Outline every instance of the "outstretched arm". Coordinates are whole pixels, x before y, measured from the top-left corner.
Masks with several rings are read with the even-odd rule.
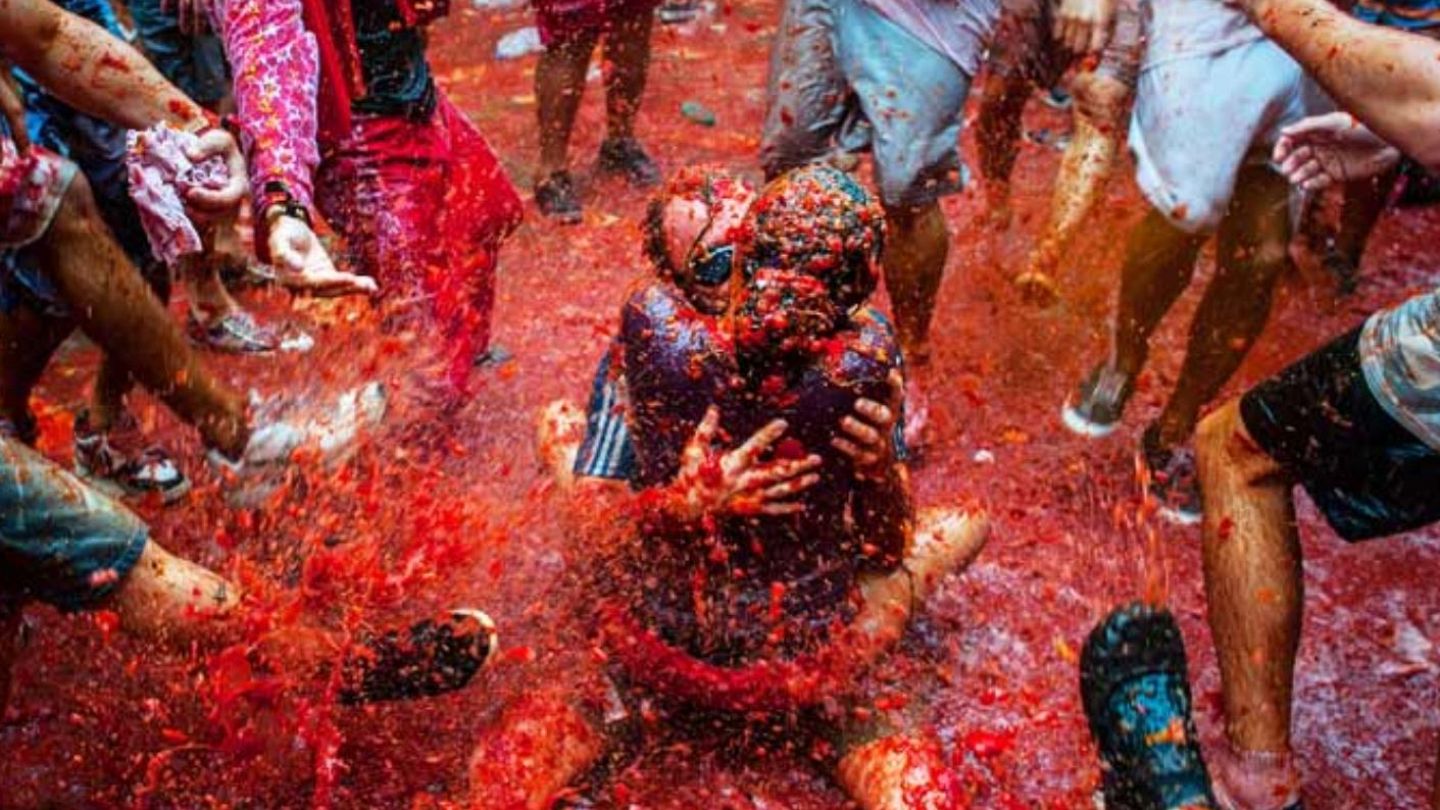
[[[209,126],[203,110],[170,83],[135,49],[87,20],[71,14],[44,0],[0,0],[0,51],[57,97],[82,111],[131,129],[144,129],[162,122],[196,132]]]
[[[1440,171],[1440,43],[1423,37],[1359,22],[1326,0],[1236,0],[1270,37],[1312,74],[1339,105],[1388,142],[1428,168]]]

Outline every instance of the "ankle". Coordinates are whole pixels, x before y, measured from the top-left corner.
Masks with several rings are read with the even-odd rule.
[[[1222,802],[1233,810],[1283,810],[1299,800],[1301,783],[1300,774],[1293,755],[1289,750],[1275,751],[1244,750],[1227,739],[1214,759],[1213,770],[1216,792],[1222,797]]]

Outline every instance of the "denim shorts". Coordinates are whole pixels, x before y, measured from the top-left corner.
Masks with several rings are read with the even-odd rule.
[[[149,528],[139,517],[18,441],[0,433],[0,605],[40,601],[68,611],[89,609],[111,594],[132,570],[148,542]]]

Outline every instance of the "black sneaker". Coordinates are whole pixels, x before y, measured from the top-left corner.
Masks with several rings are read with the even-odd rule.
[[[601,173],[623,176],[631,186],[638,188],[651,188],[661,183],[662,177],[660,169],[636,139],[632,138],[606,139],[601,145],[599,152],[598,168]]]
[[[1197,525],[1203,517],[1203,505],[1194,450],[1188,446],[1168,448],[1161,446],[1156,428],[1152,425],[1142,436],[1142,450],[1150,477],[1150,492],[1159,505],[1158,513],[1169,521],[1182,525]]]
[[[391,631],[362,643],[362,648],[345,660],[340,701],[346,704],[372,703],[434,696],[456,691],[467,685],[496,649],[498,641],[494,623],[485,613],[470,608],[451,611],[445,620],[423,620],[404,631]]]
[[[1212,810],[1217,807],[1194,725],[1185,651],[1181,631],[1167,610],[1135,603],[1111,613],[1088,637],[1081,655],[1080,680],[1083,705],[1102,761],[1102,791],[1105,810]]]
[[[1073,396],[1067,399],[1062,409],[1062,419],[1066,427],[1076,434],[1090,438],[1100,438],[1108,435],[1116,429],[1134,389],[1134,378],[1125,376],[1107,363],[1095,367]]]
[[[573,178],[568,171],[561,170],[538,182],[535,187],[535,200],[542,214],[561,224],[578,224],[582,219],[582,209]]]

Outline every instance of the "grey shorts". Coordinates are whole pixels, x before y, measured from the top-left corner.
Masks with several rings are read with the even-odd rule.
[[[108,596],[131,571],[147,544],[150,530],[137,516],[16,440],[0,434],[0,605],[41,601],[65,610],[85,610]]]
[[[818,160],[836,151],[874,153],[876,183],[883,202],[890,207],[924,206],[964,188],[964,170],[959,150],[962,114],[972,79],[951,60],[889,20],[861,0],[787,0],[771,59],[767,111],[761,146],[761,162],[769,176]]]

